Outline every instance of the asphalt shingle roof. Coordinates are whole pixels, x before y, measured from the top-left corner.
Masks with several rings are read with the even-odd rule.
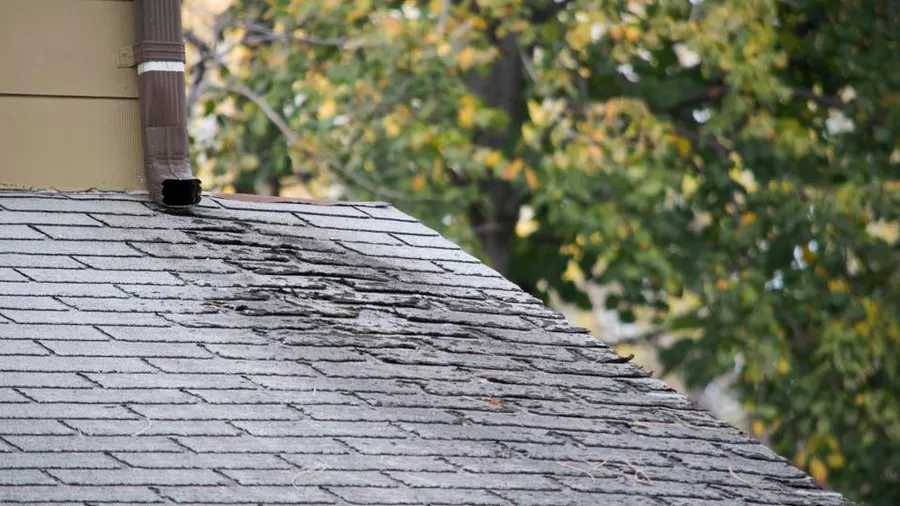
[[[838,495],[818,489],[810,478],[751,438],[715,418],[647,374],[414,219],[384,205],[267,204],[209,197],[189,214],[166,214],[141,196],[121,193],[68,193],[0,192],[0,502],[124,503],[565,505],[849,504]]]

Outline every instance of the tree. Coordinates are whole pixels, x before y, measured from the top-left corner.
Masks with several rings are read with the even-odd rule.
[[[691,385],[703,385],[727,373],[737,373],[733,387],[753,421],[753,431],[824,483],[873,505],[900,504],[900,158],[900,69],[897,64],[900,11],[891,0],[699,0],[690,2],[590,0],[343,1],[239,0],[220,15],[208,39],[188,34],[197,55],[190,84],[200,119],[218,127],[210,139],[197,139],[199,165],[214,184],[252,190],[258,181],[284,181],[299,174],[315,194],[390,201],[454,238],[531,293],[587,305],[585,282],[608,287],[605,307],[618,310],[624,321],[640,320],[678,339],[662,343],[661,357],[667,368],[682,370]]]

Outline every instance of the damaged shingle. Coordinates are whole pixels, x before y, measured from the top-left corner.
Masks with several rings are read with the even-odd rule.
[[[414,219],[384,204],[267,203],[208,197],[194,211],[164,212],[136,193],[20,193],[0,195],[0,502],[135,503],[492,504],[652,505],[697,504],[851,504],[837,495],[819,489],[807,476],[751,438],[715,418]]]

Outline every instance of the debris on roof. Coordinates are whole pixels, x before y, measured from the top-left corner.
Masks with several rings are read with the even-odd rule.
[[[851,504],[837,494],[822,490],[806,475],[750,437],[720,421],[634,365],[425,226],[393,208],[379,204],[268,203],[255,200],[207,197],[190,212],[168,213],[140,194],[3,192],[0,203],[0,502],[153,503],[560,505]]]

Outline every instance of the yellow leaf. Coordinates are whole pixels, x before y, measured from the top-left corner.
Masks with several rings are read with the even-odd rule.
[[[529,236],[539,229],[539,223],[535,220],[532,219],[528,220],[520,220],[516,225],[515,230],[517,237],[525,238]]]
[[[869,234],[873,236],[881,239],[890,245],[894,245],[900,238],[900,223],[894,222],[887,222],[881,219],[880,221],[869,223],[866,229]]]
[[[525,30],[529,27],[529,22],[520,19],[512,23],[509,28],[513,32],[521,32]]]
[[[364,17],[368,15],[372,8],[372,0],[356,0],[354,9],[349,12],[346,19],[350,22],[353,22]]]
[[[689,197],[696,191],[699,186],[699,181],[693,176],[688,174],[684,174],[682,182],[682,191],[685,197]]]
[[[532,121],[535,125],[540,126],[546,123],[547,117],[547,112],[537,102],[533,100],[529,100],[527,103],[527,107],[529,112],[529,115]]]
[[[567,264],[567,267],[562,276],[563,281],[571,281],[577,285],[581,285],[585,279],[584,273],[575,261],[570,259]]]
[[[675,136],[675,145],[678,152],[682,157],[687,158],[692,154],[692,145],[690,140],[684,137],[680,136]]]
[[[502,155],[500,152],[491,150],[485,157],[485,164],[488,168],[492,168],[498,165],[502,160]]]
[[[452,47],[449,43],[445,42],[441,42],[438,46],[437,52],[439,56],[445,56],[451,52],[452,51]]]
[[[750,170],[740,170],[736,168],[730,171],[729,174],[733,180],[744,188],[749,193],[754,193],[759,188],[754,175]]]
[[[482,18],[477,16],[472,16],[470,19],[473,27],[478,30],[486,30],[488,25],[486,21]]]
[[[579,23],[571,30],[565,36],[566,40],[575,51],[582,51],[586,46],[592,42],[591,32],[593,27],[588,23]]]
[[[537,189],[539,184],[537,176],[533,170],[529,168],[525,170],[525,176],[526,182],[528,186],[532,191]]]
[[[426,179],[424,173],[418,173],[412,180],[412,186],[413,190],[418,192],[424,190],[426,183]]]
[[[474,119],[476,106],[476,102],[474,97],[470,95],[465,95],[460,98],[460,108],[457,117],[457,121],[460,126],[464,128],[472,128],[474,125]]]
[[[828,288],[830,292],[835,293],[846,293],[849,291],[849,287],[847,283],[843,280],[839,279],[832,279],[828,281]]]
[[[473,61],[475,56],[475,51],[470,47],[466,47],[458,53],[456,58],[457,62],[461,69],[465,71],[469,70],[472,66]]]
[[[817,482],[822,483],[827,482],[828,474],[828,469],[826,465],[819,459],[814,457],[810,460],[809,465],[809,470],[811,475]]]
[[[329,119],[335,115],[337,109],[337,105],[335,101],[332,97],[328,97],[318,108],[318,115],[320,119]]]
[[[789,362],[783,358],[778,361],[777,368],[777,372],[781,375],[785,375],[789,373],[791,368]]]
[[[806,246],[801,249],[802,253],[801,257],[806,264],[811,265],[815,263],[817,256],[818,255]]]
[[[763,422],[759,420],[754,420],[751,425],[751,430],[754,435],[758,436],[762,434],[765,430],[765,426]]]
[[[807,460],[808,456],[805,448],[801,448],[797,453],[794,458],[794,462],[795,466],[801,468],[805,467]]]
[[[858,406],[862,405],[866,402],[867,398],[866,394],[857,394],[854,398],[854,404]]]
[[[382,122],[385,129],[385,132],[388,137],[393,138],[399,136],[401,132],[401,128],[396,119],[393,115],[389,115],[384,118]]]
[[[625,29],[625,33],[626,39],[630,42],[635,42],[639,39],[640,35],[640,30],[636,27],[630,26]]]
[[[726,290],[730,288],[731,283],[729,280],[725,279],[718,279],[716,283],[716,287],[720,290]]]
[[[443,165],[441,159],[435,159],[433,164],[432,171],[432,179],[436,180],[440,180],[440,179],[443,174]]]
[[[740,222],[741,226],[745,227],[751,225],[756,222],[757,218],[756,214],[751,212],[746,212],[741,215]]]
[[[846,461],[844,455],[838,452],[832,452],[827,456],[826,461],[829,467],[833,469],[840,469],[845,465]]]

